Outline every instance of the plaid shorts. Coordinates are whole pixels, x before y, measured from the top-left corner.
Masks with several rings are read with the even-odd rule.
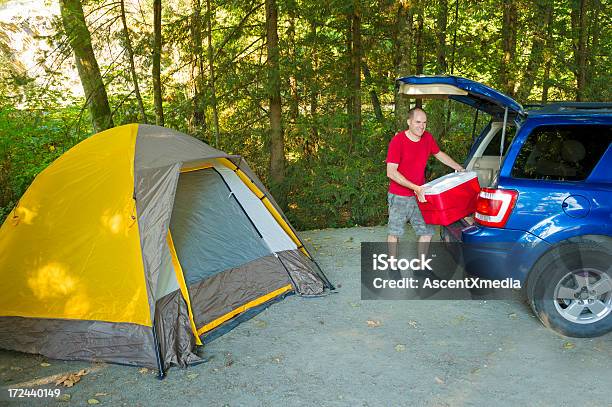
[[[415,196],[402,196],[388,193],[388,210],[389,214],[388,225],[388,234],[394,236],[402,236],[404,233],[404,226],[408,220],[411,224],[417,236],[432,236],[435,231],[433,226],[425,223],[417,203]]]

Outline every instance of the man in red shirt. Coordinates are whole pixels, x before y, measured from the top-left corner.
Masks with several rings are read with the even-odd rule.
[[[387,175],[390,180],[388,196],[389,213],[388,230],[388,240],[389,244],[395,244],[404,233],[404,225],[409,220],[421,244],[431,242],[434,232],[433,226],[425,224],[421,213],[416,201],[417,197],[421,202],[426,202],[422,186],[425,182],[425,169],[430,154],[446,165],[457,171],[464,171],[463,167],[445,153],[441,151],[431,133],[425,131],[427,120],[426,112],[420,108],[413,108],[408,113],[408,130],[397,133],[390,142],[386,161],[387,165]]]

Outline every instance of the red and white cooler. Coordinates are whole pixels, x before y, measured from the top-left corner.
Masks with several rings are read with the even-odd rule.
[[[425,198],[428,202],[418,202],[419,207],[423,216],[425,223],[430,224],[442,225],[446,226],[476,211],[476,203],[480,189],[477,173],[473,171],[466,172],[457,172],[443,176],[423,185],[425,189]]]

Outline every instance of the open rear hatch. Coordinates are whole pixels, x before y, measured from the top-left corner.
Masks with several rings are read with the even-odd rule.
[[[520,104],[508,96],[481,83],[460,77],[452,76],[409,76],[398,79],[399,87],[399,92],[414,98],[424,99],[433,98],[439,98],[455,100],[487,113],[496,118],[503,118],[507,110],[508,119],[521,115],[525,115],[523,108]]]
[[[466,168],[472,169],[473,164],[477,166],[482,163],[470,164],[472,157],[479,149],[478,143],[482,143],[486,139],[489,143],[494,134],[486,134],[496,131],[501,132],[497,137],[501,136],[499,143],[499,155],[495,157],[479,157],[481,161],[488,158],[493,158],[497,163],[501,163],[505,141],[507,124],[518,120],[526,115],[522,106],[510,97],[481,83],[460,77],[452,76],[409,76],[398,79],[399,92],[412,98],[425,99],[447,99],[454,100],[467,105],[475,109],[475,115],[479,111],[485,112],[491,116],[491,124],[475,142],[471,149],[467,159]],[[472,217],[466,217],[455,223],[442,228],[442,237],[447,241],[461,241],[461,231],[466,227],[474,223]],[[487,187],[490,185],[484,185],[480,186]]]

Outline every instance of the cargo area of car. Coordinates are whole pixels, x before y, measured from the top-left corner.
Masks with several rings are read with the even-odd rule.
[[[466,170],[475,171],[478,175],[479,185],[484,188],[496,186],[497,181],[497,177],[507,149],[515,133],[515,127],[507,124],[505,132],[503,130],[503,122],[492,122],[488,129],[487,134],[482,137],[480,143],[476,146],[473,154],[466,165]],[[504,144],[502,149],[501,143],[502,134],[503,133]]]
[[[465,166],[466,170],[476,172],[478,176],[478,181],[481,188],[495,187],[497,184],[497,178],[505,155],[515,133],[515,124],[507,125],[504,133],[503,128],[503,122],[494,122],[490,123],[479,138],[479,143],[474,147],[473,152]],[[454,242],[461,241],[461,230],[475,223],[472,216],[468,216],[452,224],[441,228],[441,236],[445,241]],[[502,146],[502,132],[504,141]]]

